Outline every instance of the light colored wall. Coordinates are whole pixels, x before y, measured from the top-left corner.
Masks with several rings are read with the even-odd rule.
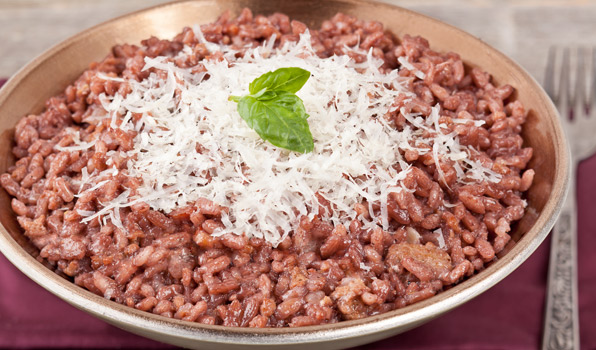
[[[596,0],[424,0],[385,0],[390,2],[434,17],[454,25],[479,37],[516,60],[541,82],[548,48],[550,45],[596,46]],[[0,22],[2,26],[0,33],[0,77],[10,76],[30,60],[51,46],[84,29],[114,17],[164,2],[160,0],[0,0]]]

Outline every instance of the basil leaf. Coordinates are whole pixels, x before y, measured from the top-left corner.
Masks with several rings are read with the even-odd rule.
[[[240,115],[253,130],[263,139],[278,147],[302,153],[311,152],[314,148],[314,141],[307,120],[309,116],[306,112],[303,101],[295,94],[306,82],[310,76],[310,72],[296,67],[289,67],[266,73],[254,80],[249,86],[249,95],[241,96],[230,96],[229,100],[238,103],[237,109]]]
[[[303,102],[299,97],[292,93],[286,92],[277,93],[277,97],[275,99],[275,103],[280,106],[305,119],[306,119],[310,116],[306,112]]]
[[[261,101],[270,100],[278,97],[278,93],[274,91],[270,91],[266,90],[260,94],[256,94],[259,96],[252,96]]]
[[[293,108],[290,102],[291,98],[285,96],[282,101],[277,99],[273,99],[262,101],[251,96],[244,96],[238,103],[238,111],[240,115],[255,132],[263,139],[278,147],[284,148],[293,151],[304,153],[311,152],[314,148],[313,138],[306,119],[308,116],[304,111],[304,107]]]
[[[274,71],[266,73],[255,79],[249,86],[249,90],[250,94],[255,95],[264,89],[271,91],[282,91],[294,93],[301,89],[302,87],[310,77],[310,72],[300,68],[294,67],[289,67],[287,68],[281,68]]]
[[[247,124],[251,129],[255,129],[254,125],[256,121],[251,112],[253,107],[257,101],[257,99],[249,95],[240,98],[237,108],[238,112],[242,118]]]

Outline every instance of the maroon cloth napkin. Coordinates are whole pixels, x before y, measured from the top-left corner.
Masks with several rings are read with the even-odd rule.
[[[550,240],[547,239],[523,265],[500,283],[475,299],[460,307],[420,327],[400,335],[356,348],[379,350],[397,349],[438,350],[538,349],[540,344]],[[128,333],[76,309],[31,281],[7,260],[4,256],[0,255],[0,348],[6,349],[25,348],[120,348],[163,349],[174,347]],[[596,157],[582,163],[578,172],[579,248],[579,294],[582,349],[596,349],[596,219],[593,215],[596,211],[596,180],[593,175],[596,171]],[[1,85],[7,80],[0,80]]]

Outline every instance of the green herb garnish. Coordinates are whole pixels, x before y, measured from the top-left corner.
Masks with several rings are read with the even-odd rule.
[[[310,72],[296,67],[289,67],[275,70],[262,75],[249,84],[249,94],[242,96],[230,96],[229,100],[238,103],[238,111],[240,115],[253,130],[263,139],[278,147],[302,153],[312,152],[315,144],[306,119],[310,116],[306,113],[303,101],[295,94],[306,82],[310,76]]]

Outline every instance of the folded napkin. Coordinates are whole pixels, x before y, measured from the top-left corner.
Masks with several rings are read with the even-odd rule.
[[[500,349],[538,349],[540,344],[550,241],[548,238],[525,263],[509,276],[497,285],[468,303],[420,327],[385,340],[362,346],[356,349],[388,350],[393,349],[477,350]],[[146,339],[116,328],[73,307],[45,290],[26,277],[4,257],[0,254],[0,349],[29,348],[115,348],[166,349],[172,346]],[[579,291],[581,335],[582,349],[596,349],[596,256],[594,252],[596,245],[596,202],[594,198],[596,194],[596,156],[581,165],[578,174],[579,246]],[[7,80],[0,80],[1,85]]]

